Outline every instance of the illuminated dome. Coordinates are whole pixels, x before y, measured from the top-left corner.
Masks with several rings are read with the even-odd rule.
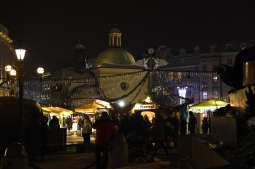
[[[109,48],[98,55],[98,56],[95,62],[95,65],[109,64],[120,65],[130,65],[135,63],[135,60],[133,56],[127,51],[123,49],[122,48],[122,42],[121,37],[122,35],[119,29],[117,28],[112,28],[109,33],[109,43],[108,41]]]
[[[126,65],[134,64],[135,62],[135,60],[133,56],[127,51],[123,49],[119,48],[110,48],[106,50],[99,54],[95,62],[96,65],[109,64]]]
[[[121,33],[119,29],[114,27],[114,29],[113,27],[110,31],[110,33]]]

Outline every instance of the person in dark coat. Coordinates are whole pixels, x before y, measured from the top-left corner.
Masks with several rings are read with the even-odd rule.
[[[202,121],[202,126],[203,134],[206,134],[204,135],[208,134],[208,131],[209,125],[207,117],[204,117]]]
[[[67,129],[70,131],[72,127],[72,120],[70,116],[68,116],[66,120]]]
[[[60,128],[59,121],[59,120],[56,116],[52,116],[54,117],[50,120],[49,125],[49,127],[52,129],[56,129]]]
[[[96,142],[95,140],[96,148],[96,168],[99,169],[106,169],[108,164],[108,151],[109,151],[111,147],[110,146],[111,139],[112,139],[115,133],[115,130],[113,122],[110,119],[107,113],[108,112],[102,112],[102,114],[100,118],[94,123],[92,127],[95,129],[96,129]]]
[[[193,113],[193,112],[190,111],[189,114],[190,118],[189,116],[189,122],[188,126],[189,128],[190,134],[194,134],[195,133],[195,129],[197,124],[197,121]]]
[[[172,117],[173,131],[173,140],[175,148],[177,145],[179,133],[179,127],[180,129],[179,124],[179,120],[177,116],[177,112],[174,112]]]
[[[166,145],[166,140],[167,142],[166,137],[165,130],[164,121],[161,116],[162,115],[157,115],[154,120],[152,128],[153,140],[154,144],[153,151],[153,157],[155,157],[155,156],[161,147],[165,152],[167,156],[168,154],[168,149]]]
[[[86,144],[90,144],[90,136],[92,133],[92,125],[90,120],[88,116],[85,116],[83,123],[82,129],[83,127],[82,134],[84,142],[82,143]]]
[[[44,160],[45,155],[47,147],[48,135],[48,117],[44,116],[43,116],[41,120],[42,120],[41,123],[41,140],[42,138],[41,143],[41,160]]]
[[[185,119],[183,115],[181,115],[180,124],[180,135],[186,135],[187,125],[186,119]]]

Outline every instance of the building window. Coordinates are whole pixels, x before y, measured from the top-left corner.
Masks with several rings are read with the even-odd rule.
[[[177,75],[178,80],[181,80],[182,74],[182,72],[178,72]]]
[[[203,93],[203,100],[207,100],[208,99],[208,95],[207,91],[203,91],[202,95]]]
[[[169,80],[172,81],[174,77],[174,76],[173,72],[169,72]]]

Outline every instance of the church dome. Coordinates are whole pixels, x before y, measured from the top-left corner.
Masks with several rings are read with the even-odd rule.
[[[110,48],[106,50],[99,54],[95,62],[95,65],[109,64],[122,65],[130,65],[135,63],[135,60],[133,56],[127,51],[123,49],[119,48]]]
[[[111,29],[109,33],[109,48],[98,55],[98,56],[95,62],[95,65],[109,64],[118,65],[128,65],[135,64],[135,60],[133,56],[127,51],[123,49],[122,48],[122,41],[121,37],[122,35],[119,29],[114,27],[114,28]]]
[[[111,33],[121,33],[120,29],[119,29],[115,27],[111,29],[110,32]]]

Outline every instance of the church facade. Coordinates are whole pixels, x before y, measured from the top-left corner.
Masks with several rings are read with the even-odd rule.
[[[74,62],[75,64],[56,73],[56,78],[61,79],[57,85],[58,89],[53,94],[52,101],[54,105],[58,105],[74,109],[83,105],[92,103],[94,99],[99,99],[114,103],[122,102],[126,104],[130,104],[142,101],[148,96],[148,77],[149,72],[145,71],[143,66],[137,65],[133,55],[124,49],[122,47],[122,34],[118,28],[112,28],[109,33],[108,48],[103,51],[93,60],[86,58],[84,52],[85,48],[82,44],[77,45],[76,50],[77,55],[75,57]],[[77,64],[79,62],[82,64]]]
[[[16,58],[15,51],[12,44],[13,40],[9,37],[8,33],[8,29],[2,25],[0,23],[0,85],[0,96],[8,96],[10,95],[10,91],[7,83],[3,83],[6,81],[7,77],[7,73],[5,70],[5,66],[8,65],[15,65]]]

